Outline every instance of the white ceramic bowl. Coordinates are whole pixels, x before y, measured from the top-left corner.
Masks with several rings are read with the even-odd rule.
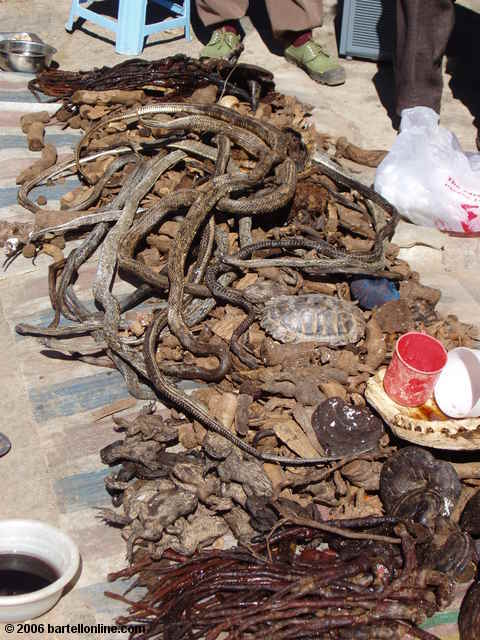
[[[20,622],[40,616],[54,606],[60,598],[66,586],[71,582],[78,570],[80,558],[77,546],[66,534],[46,523],[34,520],[12,519],[8,520],[0,520],[0,553],[21,553],[38,557],[54,567],[59,574],[59,578],[49,585],[41,589],[25,594],[10,596],[0,596],[0,622]]]
[[[441,373],[434,390],[436,402],[441,410],[447,415],[453,418],[475,418],[480,416],[480,350],[471,349],[464,347],[452,349],[448,354],[447,363]]]

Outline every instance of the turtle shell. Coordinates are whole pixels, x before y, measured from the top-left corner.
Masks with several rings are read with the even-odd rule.
[[[260,321],[262,327],[274,338],[282,343],[311,341],[319,342],[333,346],[338,346],[355,343],[365,334],[365,322],[362,312],[352,303],[335,297],[321,294],[311,294],[295,296],[285,295],[279,296],[265,303],[262,317]]]

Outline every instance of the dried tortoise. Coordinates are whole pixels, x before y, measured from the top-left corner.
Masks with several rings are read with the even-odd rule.
[[[260,320],[261,325],[272,337],[281,342],[305,342],[310,341],[319,342],[333,346],[339,346],[355,343],[363,337],[365,330],[365,320],[360,309],[351,302],[331,296],[322,294],[294,295],[282,295],[265,302],[262,316]]]

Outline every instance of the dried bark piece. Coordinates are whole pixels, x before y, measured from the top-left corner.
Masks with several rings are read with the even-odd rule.
[[[324,394],[319,389],[319,382],[313,378],[308,378],[308,377],[298,381],[295,387],[295,391],[294,396],[298,403],[306,407],[312,407],[317,405],[324,398]]]
[[[349,400],[352,405],[358,407],[364,407],[366,406],[366,402],[362,394],[358,392],[352,392],[354,393],[350,393]]]
[[[194,431],[197,439],[198,444],[201,445],[203,442],[207,434],[207,430],[198,421],[194,420],[192,424],[193,424]]]
[[[290,501],[297,504],[303,509],[309,509],[312,505],[312,501],[310,495],[306,494],[293,493],[293,491],[289,488],[285,488],[280,494],[280,499]]]
[[[147,414],[142,411],[130,421],[127,418],[114,416],[113,420],[116,426],[115,431],[126,431],[127,439],[124,446],[128,446],[133,436],[141,435],[143,440],[159,443],[172,443],[176,441],[178,436],[178,427],[176,421],[164,420],[162,416],[158,414]],[[156,447],[151,443],[152,449]],[[133,442],[131,446],[135,446]]]
[[[349,230],[364,238],[371,239],[375,239],[375,231],[359,212],[349,209],[343,205],[337,204],[338,218],[340,226]]]
[[[328,364],[344,371],[349,375],[353,375],[359,372],[362,368],[362,366],[357,355],[351,351],[345,350],[335,350],[321,346],[318,350],[322,364]]]
[[[380,484],[380,476],[382,465],[380,462],[364,460],[355,460],[342,467],[341,472],[342,476],[356,486],[364,489],[367,491],[378,491]]]
[[[378,166],[388,153],[386,150],[367,150],[350,143],[347,138],[342,136],[337,139],[336,144],[336,148],[335,159],[345,158],[359,164],[374,168]]]
[[[137,103],[143,103],[145,99],[145,93],[141,90],[135,90],[131,91],[125,90],[112,90],[100,91],[78,90],[72,94],[71,101],[76,104],[101,105],[105,105],[120,104],[126,106],[132,106]]]
[[[31,243],[27,243],[27,244],[23,246],[22,251],[23,258],[24,257],[28,259],[33,258],[36,254],[37,249],[36,245],[35,245]]]
[[[128,328],[129,332],[134,334],[137,338],[143,335],[145,331],[145,327],[137,320],[136,320],[129,324]]]
[[[430,303],[434,308],[441,298],[441,290],[422,285],[414,280],[400,282],[400,298],[408,301],[409,302],[418,299],[423,299]]]
[[[42,150],[40,159],[31,165],[17,176],[16,181],[16,185],[22,184],[32,179],[55,164],[57,160],[57,150],[52,144],[46,144]],[[42,226],[51,226],[60,222],[56,219],[51,225],[47,224]]]
[[[318,406],[312,416],[312,425],[317,438],[324,449],[327,455],[347,456],[376,447],[383,434],[383,422],[367,409],[362,409],[348,405],[341,398],[330,398]]]
[[[339,470],[335,470],[333,476],[333,480],[336,490],[336,494],[340,496],[345,496],[348,492],[348,487]]]
[[[90,152],[102,151],[106,149],[114,148],[118,146],[128,145],[135,140],[140,142],[140,137],[134,132],[122,132],[120,133],[113,133],[105,135],[100,138],[97,138],[91,141],[88,147]]]
[[[244,291],[258,280],[258,274],[254,272],[246,274],[234,283],[234,288],[238,290]]]
[[[54,262],[59,262],[64,260],[64,255],[62,250],[57,246],[53,244],[48,243],[44,243],[40,252],[50,256],[54,259]]]
[[[353,237],[349,235],[343,235],[339,240],[340,244],[349,251],[370,251],[372,248],[374,243],[373,240],[364,239],[364,238]]]
[[[89,125],[88,121],[84,120],[79,114],[72,116],[68,121],[68,126],[73,129],[78,130],[76,129],[81,129],[85,130]]]
[[[312,425],[311,420],[313,412],[313,408],[304,406],[300,403],[297,403],[293,411],[293,416],[297,423],[298,423],[305,434],[314,450],[317,452],[316,456],[323,456],[324,452],[322,447],[319,443]],[[321,402],[325,399],[319,391],[317,402]]]
[[[338,382],[334,380],[331,380],[327,382],[321,382],[319,386],[324,395],[328,398],[332,398],[339,397],[345,402],[347,398],[347,392],[343,386]]]
[[[87,118],[88,120],[95,121],[100,119],[110,112],[110,109],[106,106],[99,105],[91,106],[83,104],[80,108],[80,114],[83,118]]]
[[[408,280],[412,274],[409,264],[405,261],[397,258],[392,265],[392,269],[397,273],[401,274],[404,280]]]
[[[50,240],[50,244],[54,245],[61,249],[65,249],[66,244],[64,236],[59,235],[55,237]]]
[[[279,344],[269,338],[265,338],[262,343],[260,349],[261,357],[265,365],[269,367],[275,366],[280,364],[300,362],[311,362],[314,355],[315,350],[319,345],[319,343],[306,342]]]
[[[338,227],[338,213],[336,205],[331,202],[328,202],[327,207],[327,221],[325,225],[325,230],[328,234],[332,234],[336,232]]]
[[[285,473],[279,465],[275,464],[268,463],[264,463],[263,467],[273,486],[274,492],[285,482]]]
[[[287,398],[291,398],[295,397],[296,390],[296,386],[293,382],[287,381],[272,381],[265,383],[262,387],[262,391],[267,394],[276,395],[280,395]]]
[[[322,482],[308,485],[307,491],[313,495],[315,499],[315,503],[322,504],[328,506],[333,506],[337,505],[338,501],[336,497],[336,492],[335,485],[331,482]]]
[[[302,458],[313,458],[318,456],[318,452],[312,445],[309,440],[300,427],[295,421],[291,419],[277,422],[273,427],[276,436],[295,453]]]
[[[101,420],[105,417],[110,416],[116,413],[127,409],[133,407],[136,403],[136,399],[130,397],[121,399],[92,412],[91,417],[96,422]]]
[[[163,258],[160,254],[159,250],[155,247],[151,247],[145,249],[137,254],[137,259],[144,264],[148,266],[158,266],[163,262]]]
[[[85,200],[93,190],[93,187],[78,186],[61,197],[60,202],[60,208],[63,209],[70,208]]]
[[[366,329],[366,337],[364,345],[367,351],[365,362],[372,370],[376,370],[383,362],[386,356],[387,348],[385,337],[375,317],[368,321]]]
[[[50,120],[50,114],[46,111],[39,111],[25,114],[20,117],[20,122],[21,128],[23,133],[27,134],[30,128],[33,123],[40,123],[47,124]]]
[[[240,310],[237,310],[236,313],[227,315],[221,320],[216,321],[210,325],[211,330],[218,336],[229,343],[235,330],[245,318],[246,314]]]
[[[238,435],[242,436],[246,436],[248,432],[249,428],[249,409],[253,401],[253,397],[250,395],[241,393],[238,397],[234,421],[235,425],[235,429]]]
[[[187,451],[192,449],[196,447],[201,444],[198,440],[192,423],[184,423],[179,426],[178,431],[178,438],[180,443]]]
[[[238,395],[231,393],[220,393],[216,399],[209,404],[211,410],[213,414],[218,420],[222,424],[230,431],[234,423],[238,400]]]
[[[402,299],[390,301],[384,304],[375,311],[375,319],[381,330],[387,333],[404,333],[414,328],[413,317],[406,299]]]
[[[190,98],[190,102],[201,104],[212,104],[216,103],[218,90],[217,86],[213,84],[209,84],[209,85],[196,89],[192,94]]]
[[[45,127],[43,123],[38,121],[34,121],[29,127],[27,133],[27,139],[28,147],[30,151],[38,151],[44,148]]]
[[[336,295],[336,287],[333,283],[312,281],[308,280],[304,280],[304,283],[302,289],[303,293],[318,293],[326,295]]]

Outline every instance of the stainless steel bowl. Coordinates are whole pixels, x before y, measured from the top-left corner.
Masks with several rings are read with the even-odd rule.
[[[5,40],[0,40],[0,68],[6,71],[10,71],[28,73],[36,73],[50,66],[53,55],[56,53],[56,49],[46,44],[37,42],[7,39]]]

